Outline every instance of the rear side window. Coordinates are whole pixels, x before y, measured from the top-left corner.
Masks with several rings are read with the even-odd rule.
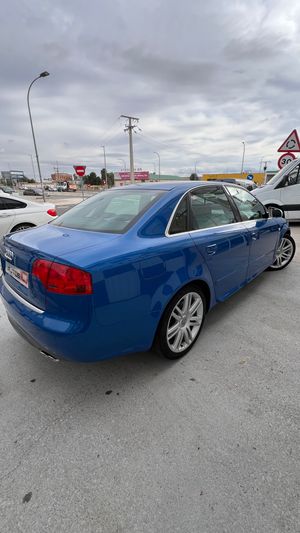
[[[11,209],[21,209],[26,207],[26,203],[22,202],[9,198],[1,197],[0,200],[0,210]]]
[[[95,231],[110,233],[123,233],[165,192],[165,191],[140,189],[142,190],[131,190],[127,191],[121,190],[115,190],[100,193],[79,204],[52,222],[52,224],[76,229]]]
[[[169,230],[169,234],[175,234],[184,232],[188,230],[188,198],[189,197],[185,196],[180,203],[175,213]]]

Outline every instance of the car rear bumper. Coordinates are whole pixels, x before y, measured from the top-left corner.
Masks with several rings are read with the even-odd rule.
[[[118,343],[115,331],[109,331],[111,328],[100,328],[98,322],[83,323],[79,321],[69,320],[58,318],[40,309],[36,308],[27,302],[21,297],[6,283],[2,277],[0,280],[0,292],[7,314],[9,320],[16,331],[32,345],[43,353],[57,359],[63,359],[81,362],[91,362],[104,359],[108,359],[112,357],[135,351],[132,347],[125,350]]]

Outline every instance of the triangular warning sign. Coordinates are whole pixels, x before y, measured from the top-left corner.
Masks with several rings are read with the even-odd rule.
[[[277,151],[280,152],[289,152],[287,151],[294,152],[300,152],[300,144],[298,135],[296,129],[294,129],[280,147]]]

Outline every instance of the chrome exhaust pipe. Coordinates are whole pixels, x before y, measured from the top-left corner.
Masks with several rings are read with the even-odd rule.
[[[40,350],[40,353],[45,357],[53,361],[54,362],[58,362],[61,360],[52,355],[44,351]]]

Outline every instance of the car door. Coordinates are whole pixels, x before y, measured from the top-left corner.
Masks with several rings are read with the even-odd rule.
[[[246,228],[237,218],[235,210],[226,193],[224,187],[213,185],[192,190],[189,194],[190,204],[191,236],[210,271],[214,284],[216,299],[222,301],[239,289],[246,283],[249,255],[249,236]]]
[[[17,199],[9,197],[2,197],[2,206],[0,209],[0,222],[2,219],[3,225],[3,229],[5,225],[5,233],[1,234],[9,233],[19,222],[24,222],[24,209],[28,206],[25,202],[17,200]],[[0,223],[0,231],[1,229],[1,221]]]
[[[9,233],[14,224],[15,214],[14,209],[10,209],[9,199],[5,197],[0,197],[0,237],[1,237],[6,234]]]
[[[280,195],[280,199],[282,203],[282,207],[286,214],[287,218],[294,219],[300,219],[300,163],[287,175],[281,181],[277,186],[276,189],[279,189]]]
[[[251,193],[242,188],[229,185],[226,187],[239,211],[242,220],[249,233],[250,239],[249,267],[247,277],[250,281],[274,262],[274,256],[279,240],[282,223],[280,218],[270,218],[266,209]]]

